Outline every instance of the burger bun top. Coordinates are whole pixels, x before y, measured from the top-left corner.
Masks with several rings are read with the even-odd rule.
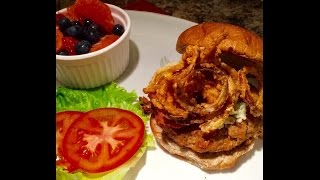
[[[236,64],[232,66],[242,66],[246,64],[253,65],[262,65],[263,61],[263,42],[262,38],[253,32],[241,27],[234,25],[226,23],[210,22],[205,22],[191,27],[182,32],[178,38],[176,44],[176,51],[182,54],[185,52],[187,45],[197,45],[201,47],[212,48],[216,48],[217,52],[221,52],[221,56],[227,56],[226,61],[232,61],[226,64]],[[239,65],[239,62],[231,62],[235,59],[241,58],[244,64]]]

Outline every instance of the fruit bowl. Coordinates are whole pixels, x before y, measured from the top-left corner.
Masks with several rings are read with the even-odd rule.
[[[123,26],[124,30],[123,34],[115,41],[109,45],[101,49],[91,52],[85,54],[75,55],[65,56],[67,55],[56,55],[56,77],[59,82],[63,85],[67,87],[78,89],[85,89],[98,87],[106,84],[113,81],[121,75],[126,69],[129,63],[129,41],[131,26],[131,21],[127,13],[122,9],[116,6],[109,4],[105,4],[110,8],[112,16],[114,20],[114,24],[119,24]],[[57,13],[63,13],[67,11],[67,8],[57,11]]]

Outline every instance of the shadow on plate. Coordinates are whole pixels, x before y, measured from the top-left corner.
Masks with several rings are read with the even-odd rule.
[[[129,42],[130,55],[129,53],[129,62],[128,66],[122,75],[121,75],[114,81],[117,83],[119,83],[123,81],[132,74],[136,67],[138,63],[139,59],[139,53],[137,45],[131,40]]]
[[[134,167],[130,169],[123,179],[124,180],[132,180],[137,179],[137,176],[140,171],[146,163],[147,150],[141,158]]]

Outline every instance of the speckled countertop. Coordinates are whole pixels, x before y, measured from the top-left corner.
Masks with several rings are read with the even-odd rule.
[[[168,15],[184,19],[198,23],[209,21],[226,22],[242,26],[251,30],[255,32],[263,38],[263,2],[260,0],[194,0],[146,0],[164,11]],[[60,5],[57,9],[63,8],[73,3],[75,0],[59,0]],[[132,0],[115,1],[109,0],[104,0],[102,1],[121,6],[124,4],[115,4],[122,2],[132,2]]]
[[[169,15],[189,20],[195,22],[199,23],[207,21],[227,22],[242,26],[247,28],[255,32],[261,36],[263,36],[263,2],[260,0],[147,0],[163,10]]]

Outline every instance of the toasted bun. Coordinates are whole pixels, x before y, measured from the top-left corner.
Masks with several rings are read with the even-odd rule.
[[[262,64],[263,60],[263,44],[262,40],[259,36],[252,32],[244,28],[237,26],[225,23],[211,22],[207,22],[190,27],[183,32],[182,32],[178,38],[176,45],[176,49],[180,54],[184,53],[187,46],[190,45],[197,45],[203,47],[207,47],[211,48],[213,47],[217,47],[217,51],[224,53],[230,53],[241,57],[254,63]]]
[[[227,152],[211,153],[202,153],[204,154],[197,153],[187,148],[182,147],[178,145],[166,136],[163,132],[162,128],[158,126],[154,118],[151,118],[150,122],[151,128],[157,142],[161,146],[171,154],[175,155],[192,164],[199,167],[204,170],[218,170],[227,169],[233,167],[238,159],[243,155],[250,151],[253,147],[255,141],[252,141],[248,144],[244,144],[239,146],[232,150]]]

